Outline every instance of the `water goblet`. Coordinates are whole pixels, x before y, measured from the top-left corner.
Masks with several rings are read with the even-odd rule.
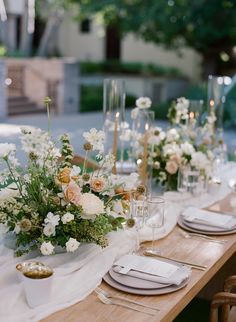
[[[164,219],[165,205],[165,201],[163,198],[159,197],[154,197],[152,198],[147,200],[147,214],[145,222],[146,226],[150,227],[152,230],[152,240],[151,249],[150,247],[145,250],[147,252],[151,253],[160,254],[160,249],[155,247],[155,240],[157,240],[156,232],[156,228],[160,228],[164,226]]]

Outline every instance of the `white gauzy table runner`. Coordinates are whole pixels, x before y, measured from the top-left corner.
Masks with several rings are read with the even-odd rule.
[[[22,282],[18,278],[15,267],[17,263],[29,257],[25,257],[15,258],[12,250],[8,249],[0,241],[0,322],[29,322],[38,321],[57,311],[70,306],[87,297],[100,283],[103,277],[111,267],[116,259],[125,254],[132,252],[135,246],[135,237],[133,230],[126,230],[122,231],[110,233],[109,238],[110,242],[108,248],[102,249],[96,245],[87,244],[81,245],[76,253],[72,254],[68,253],[64,253],[51,256],[35,257],[35,259],[51,266],[54,270],[54,276],[51,302],[33,309],[29,308],[25,298]],[[225,183],[213,194],[209,193],[202,196],[189,199],[185,201],[176,201],[167,205],[164,228],[157,229],[157,237],[161,238],[169,234],[176,224],[181,209],[189,204],[200,207],[205,207],[220,199],[224,198],[230,191]],[[224,178],[225,182],[229,179],[236,176],[236,168],[235,164],[229,163],[224,170]],[[140,234],[140,241],[151,240],[151,229],[144,228]]]

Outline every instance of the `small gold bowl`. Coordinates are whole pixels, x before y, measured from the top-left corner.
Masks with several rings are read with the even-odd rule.
[[[42,263],[37,261],[24,261],[26,262],[18,263],[16,266],[16,268],[19,272],[24,273],[24,271],[28,270],[29,267],[38,266],[46,266]]]

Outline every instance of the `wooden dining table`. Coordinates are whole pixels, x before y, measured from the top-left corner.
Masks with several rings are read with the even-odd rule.
[[[120,322],[124,321],[129,322],[160,322],[169,322],[174,320],[178,315],[187,305],[206,285],[221,269],[226,262],[232,257],[236,250],[236,234],[220,236],[214,236],[214,239],[227,241],[224,243],[217,243],[207,240],[192,238],[185,238],[177,226],[170,234],[161,240],[156,242],[161,249],[163,255],[173,258],[207,266],[206,270],[202,271],[196,269],[192,269],[191,277],[187,285],[183,288],[175,292],[163,295],[148,296],[134,295],[119,291],[109,286],[103,281],[100,287],[105,290],[117,295],[121,295],[131,299],[141,301],[146,304],[157,306],[160,310],[153,316],[143,313],[141,313],[115,305],[107,305],[102,303],[98,298],[95,292],[89,295],[86,299],[66,309],[57,312],[41,321],[46,322]],[[142,245],[147,246],[148,242]]]

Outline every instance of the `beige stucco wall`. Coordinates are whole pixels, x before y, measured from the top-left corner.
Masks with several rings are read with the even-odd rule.
[[[146,43],[140,39],[131,34],[126,36],[122,44],[122,60],[126,62],[135,61],[141,61],[147,63],[154,63],[165,66],[170,67],[176,67],[192,80],[195,81],[199,80],[201,75],[201,57],[194,50],[186,48],[181,51],[181,57],[176,51],[166,50],[162,47],[150,43]]]
[[[75,57],[81,60],[85,60],[98,61],[104,59],[104,32],[103,28],[100,24],[95,21],[91,24],[91,33],[80,33],[80,24],[72,19],[70,15],[66,15],[62,24],[59,31],[58,40],[58,44],[59,50],[62,55],[69,57]]]
[[[24,9],[24,1],[22,0],[5,0],[4,2],[6,7],[7,13],[14,14],[22,14],[22,13]]]
[[[174,51],[169,51],[150,43],[146,43],[129,33],[122,42],[122,46],[121,50],[122,60],[126,62],[137,61],[150,63],[150,62],[169,67],[177,67],[187,76],[193,81],[197,81],[200,79],[201,71],[200,65],[201,63],[201,58],[196,52],[191,49],[182,49],[182,56],[180,56]],[[68,14],[60,28],[58,42],[60,51],[62,55],[75,57],[82,61],[86,60],[95,61],[103,60],[105,58],[105,54],[104,50],[105,44],[104,30],[103,26],[96,21],[93,21],[90,33],[81,33],[79,29],[79,23],[73,21],[71,17]]]

